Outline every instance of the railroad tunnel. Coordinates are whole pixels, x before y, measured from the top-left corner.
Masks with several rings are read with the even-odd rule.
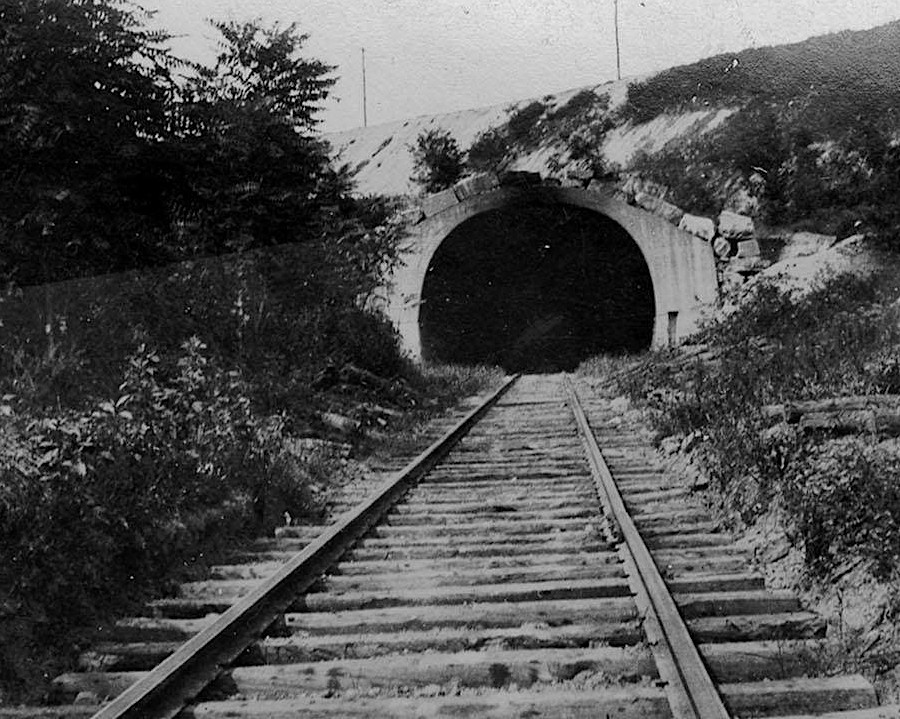
[[[508,371],[550,372],[574,369],[583,360],[596,354],[630,352],[648,348],[653,338],[655,311],[654,287],[648,265],[638,245],[621,226],[607,216],[583,207],[563,204],[521,204],[496,208],[476,215],[460,223],[444,238],[429,262],[422,287],[419,315],[422,357],[428,361],[498,364]]]

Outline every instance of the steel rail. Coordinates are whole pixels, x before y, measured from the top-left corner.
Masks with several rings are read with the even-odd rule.
[[[387,481],[369,498],[343,515],[274,574],[233,605],[210,625],[189,640],[146,675],[93,715],[93,719],[168,719],[175,716],[232,662],[291,605],[298,595],[309,588],[324,571],[384,516],[387,511],[425,474],[432,469],[471,428],[511,387],[517,379],[516,375],[507,379],[502,386],[438,440]]]
[[[729,714],[702,659],[672,596],[624,504],[623,499],[606,462],[585,414],[571,379],[567,375],[565,385],[569,404],[575,416],[601,502],[622,540],[620,548],[643,620],[644,629],[651,646],[660,676],[665,683],[668,699],[675,719],[728,719]]]

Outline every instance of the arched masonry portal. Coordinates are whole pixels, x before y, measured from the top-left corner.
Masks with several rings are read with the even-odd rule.
[[[422,329],[424,292],[429,271],[442,244],[467,222],[483,214],[497,212],[514,213],[516,208],[565,207],[580,208],[602,216],[619,228],[634,242],[643,257],[652,284],[653,312],[650,342],[655,348],[674,344],[695,331],[704,312],[715,305],[718,290],[713,253],[708,243],[675,227],[661,217],[631,206],[605,193],[587,189],[541,185],[530,187],[505,187],[495,188],[460,199],[449,189],[426,209],[427,217],[413,228],[401,263],[395,271],[386,292],[385,312],[398,329],[405,350],[415,359],[423,359],[423,336]],[[517,258],[509,257],[510,266],[514,266]]]
[[[543,372],[570,371],[592,355],[645,350],[651,343],[655,312],[652,280],[641,251],[624,230],[606,216],[579,207],[529,203],[481,213],[460,224],[444,239],[432,258],[423,286],[419,317],[423,360],[460,364],[497,364],[509,371]]]

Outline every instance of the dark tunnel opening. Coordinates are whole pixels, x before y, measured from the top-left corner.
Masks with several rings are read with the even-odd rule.
[[[609,218],[586,209],[562,205],[524,205],[481,213],[457,227],[442,243],[432,259],[424,283],[420,316],[423,355],[426,360],[468,364],[498,364],[508,371],[550,372],[574,369],[582,360],[598,354],[630,352],[646,349],[651,343],[655,310],[653,288],[649,270],[637,245],[624,229]]]

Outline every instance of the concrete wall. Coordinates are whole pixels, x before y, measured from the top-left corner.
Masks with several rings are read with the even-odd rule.
[[[527,188],[503,187],[475,195],[461,201],[452,196],[452,190],[446,191],[446,201],[429,203],[436,210],[415,227],[404,255],[404,262],[395,272],[385,292],[385,312],[399,330],[405,348],[413,358],[420,359],[422,350],[419,322],[419,310],[426,273],[436,251],[449,234],[467,220],[483,212],[514,207],[519,204],[571,205],[588,209],[606,216],[619,224],[635,241],[647,262],[654,289],[656,309],[652,345],[659,348],[682,339],[695,331],[703,312],[716,303],[718,290],[713,253],[709,244],[703,240],[678,229],[661,217],[631,206],[604,193],[585,189],[540,186]]]

